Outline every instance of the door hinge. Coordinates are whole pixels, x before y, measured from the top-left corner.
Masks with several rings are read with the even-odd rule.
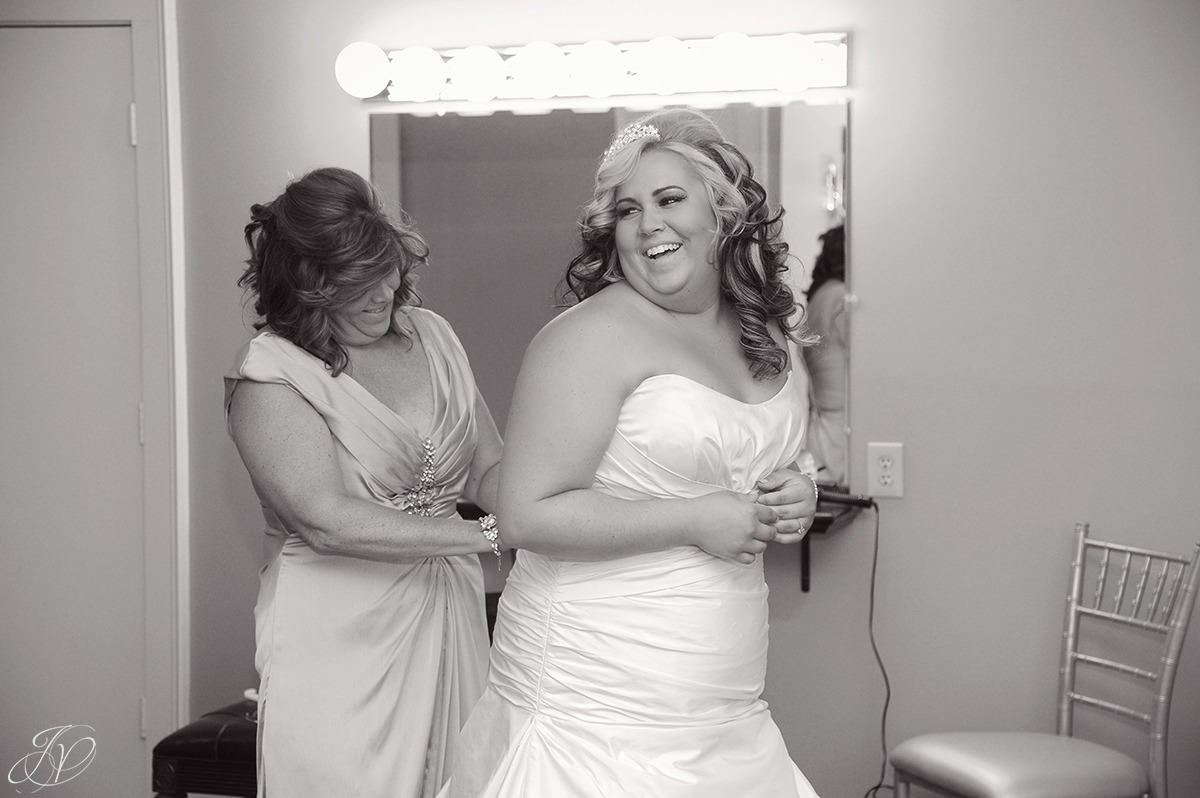
[[[146,701],[144,696],[140,696],[139,719],[139,731],[141,739],[147,739],[146,714]]]
[[[130,103],[129,108],[130,143],[133,148],[137,146],[136,113],[136,103]]]

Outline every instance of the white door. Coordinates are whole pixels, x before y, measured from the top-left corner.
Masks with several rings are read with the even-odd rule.
[[[132,45],[129,27],[0,27],[0,504],[0,795],[40,792],[51,797],[148,795],[149,742],[141,734],[146,632],[142,453],[139,438],[141,327],[135,158],[130,139],[129,107],[133,97]]]

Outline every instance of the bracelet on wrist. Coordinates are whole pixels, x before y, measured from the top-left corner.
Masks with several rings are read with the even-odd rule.
[[[497,566],[498,570],[502,570],[502,553],[500,545],[500,538],[496,516],[489,513],[479,518],[479,523],[482,534],[489,543],[493,551],[497,558]]]

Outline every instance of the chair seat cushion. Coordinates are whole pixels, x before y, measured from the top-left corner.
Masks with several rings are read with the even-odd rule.
[[[909,739],[898,746],[889,757],[893,767],[922,781],[968,798],[1137,798],[1148,792],[1148,780],[1144,769],[1137,761],[1123,753],[1085,740],[1053,734],[1014,732],[961,732],[929,734]]]

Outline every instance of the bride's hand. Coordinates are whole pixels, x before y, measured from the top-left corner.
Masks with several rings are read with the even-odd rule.
[[[753,563],[756,556],[766,549],[768,542],[777,538],[778,513],[776,509],[756,500],[755,495],[744,495],[726,491],[719,491],[692,500],[695,519],[691,526],[692,543],[713,556],[746,564]]]
[[[779,519],[775,525],[777,534],[775,540],[781,543],[795,543],[801,540],[811,526],[816,511],[817,493],[815,482],[807,474],[791,469],[779,469],[758,482],[757,486],[759,490],[758,503],[775,510]]]

